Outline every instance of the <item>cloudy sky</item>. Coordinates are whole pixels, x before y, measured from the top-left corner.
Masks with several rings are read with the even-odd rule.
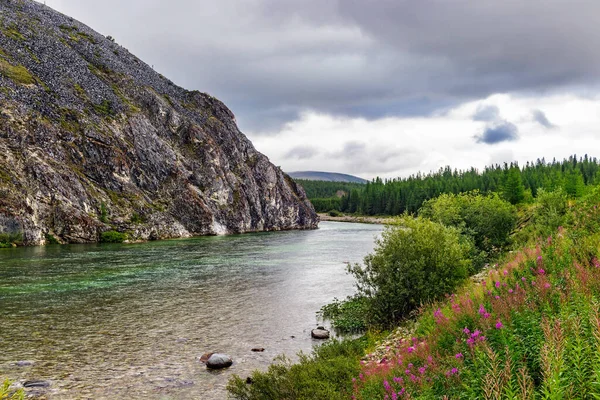
[[[407,176],[418,171],[432,171],[448,164],[457,168],[482,167],[491,163],[567,157],[571,154],[600,156],[600,2],[596,0],[417,0],[102,0],[46,0],[46,4],[83,22],[105,35],[111,35],[122,45],[180,85],[210,93],[224,101],[235,114],[240,127],[263,153],[285,170],[318,170],[349,173],[366,178]]]

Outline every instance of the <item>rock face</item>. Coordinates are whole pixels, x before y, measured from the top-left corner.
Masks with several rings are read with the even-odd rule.
[[[215,353],[210,356],[206,362],[207,368],[212,369],[221,369],[230,367],[233,363],[233,360],[228,355]]]
[[[223,103],[207,94],[180,88],[114,42],[76,21],[32,0],[2,0],[0,8],[0,233],[22,232],[25,245],[43,244],[52,237],[63,243],[95,242],[107,230],[125,231],[130,239],[141,240],[260,231],[317,228],[318,219],[302,188],[260,154],[238,128],[233,114]]]

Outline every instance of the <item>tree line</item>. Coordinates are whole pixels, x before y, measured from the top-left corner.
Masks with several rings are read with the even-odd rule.
[[[549,162],[543,158],[533,162],[528,162],[522,168],[517,162],[488,166],[481,171],[477,169],[458,170],[447,167],[428,174],[419,173],[406,178],[386,179],[376,178],[366,184],[357,184],[338,182],[312,181],[300,181],[317,212],[337,211],[367,215],[399,215],[405,212],[416,213],[426,201],[445,193],[456,194],[477,190],[482,193],[496,192],[512,204],[532,201],[538,194],[538,190],[553,191],[560,188],[571,198],[577,198],[584,195],[588,186],[600,184],[600,165],[598,159],[587,155],[579,158],[575,155],[561,161],[553,160]]]

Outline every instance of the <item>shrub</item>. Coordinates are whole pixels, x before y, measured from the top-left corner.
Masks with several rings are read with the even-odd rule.
[[[123,243],[127,238],[127,234],[125,233],[118,232],[113,230],[108,231],[102,232],[100,240],[103,243]]]
[[[363,297],[355,296],[342,301],[336,298],[330,303],[322,307],[319,313],[322,318],[331,320],[333,328],[340,333],[356,333],[364,331],[367,327],[367,321],[368,303],[367,299]]]
[[[312,355],[299,354],[300,359],[298,364],[291,364],[289,360],[284,357],[278,357],[276,363],[270,366],[267,372],[254,371],[251,378],[253,384],[247,384],[245,380],[235,374],[226,386],[232,398],[241,400],[282,399],[292,400],[299,399],[325,399],[332,400],[349,398],[352,391],[352,383],[351,378],[359,373],[360,367],[360,359],[363,355],[366,348],[373,343],[371,337],[363,337],[357,340],[331,341],[314,349]]]
[[[333,209],[328,212],[329,216],[334,217],[340,217],[344,215],[344,214],[337,210],[336,210]]]
[[[510,242],[510,235],[516,226],[517,218],[516,209],[508,202],[502,199],[496,194],[482,195],[476,191],[462,194],[443,194],[437,198],[425,202],[418,214],[445,225],[457,227],[464,234],[471,238],[476,248],[490,256],[495,255]]]
[[[564,224],[568,206],[568,201],[566,192],[560,188],[553,191],[546,191],[543,189],[539,189],[537,199],[534,210],[534,222],[538,232],[545,235],[545,236],[555,232],[558,227]]]
[[[374,252],[364,259],[364,267],[358,264],[349,267],[349,271],[355,276],[359,295],[367,297],[369,322],[375,325],[387,327],[393,324],[425,302],[435,300],[450,292],[467,277],[470,260],[466,257],[472,249],[469,243],[461,239],[460,233],[456,228],[448,227],[426,219],[405,216],[398,219],[395,225],[388,226],[382,234],[382,238],[377,240]]]
[[[15,232],[13,233],[0,233],[0,248],[4,248],[13,247],[13,245],[18,245],[22,244],[23,240],[23,237],[22,232]]]
[[[54,244],[60,244],[60,243],[56,238],[56,237],[49,233],[46,233],[45,237],[46,241],[46,243],[51,245]]]
[[[25,400],[25,394],[23,389],[11,390],[11,383],[7,378],[0,387],[0,400]]]

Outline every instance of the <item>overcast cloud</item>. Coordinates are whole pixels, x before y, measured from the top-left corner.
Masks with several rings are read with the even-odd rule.
[[[428,142],[402,136],[405,122],[420,124],[419,135],[440,135],[453,140],[458,134],[469,138],[468,147],[487,161],[501,157],[518,158],[532,128],[544,131],[546,142],[555,137],[563,141],[577,134],[575,125],[561,125],[560,117],[543,106],[561,99],[571,102],[558,107],[557,113],[598,98],[600,77],[600,3],[596,0],[531,0],[527,1],[469,0],[376,0],[170,0],[101,0],[47,0],[47,4],[84,22],[104,34],[114,36],[118,42],[177,83],[189,89],[203,90],[223,100],[235,113],[241,129],[257,144],[278,139],[282,149],[275,153],[259,148],[287,169],[322,169],[328,165],[340,172],[354,172],[368,178],[376,174],[405,174],[416,153],[430,160],[432,166],[444,162],[454,165],[463,160],[427,152]],[[295,148],[280,139],[291,129],[312,119],[311,115],[354,126],[361,120],[370,127],[361,134],[370,136],[340,138],[338,153],[347,157],[321,157],[328,149],[321,144],[334,133],[326,130],[318,132],[321,141],[297,143]],[[467,104],[473,106],[462,122],[471,129],[456,134],[450,126],[431,124]],[[527,99],[528,110],[522,109],[517,120],[508,117],[519,98]],[[508,94],[509,104],[491,104],[489,99],[500,93]],[[397,127],[384,133],[373,128],[393,121]],[[423,131],[425,125],[440,132]],[[572,147],[563,147],[566,156]],[[360,152],[349,151],[362,145]],[[394,140],[403,137],[403,143]]]

